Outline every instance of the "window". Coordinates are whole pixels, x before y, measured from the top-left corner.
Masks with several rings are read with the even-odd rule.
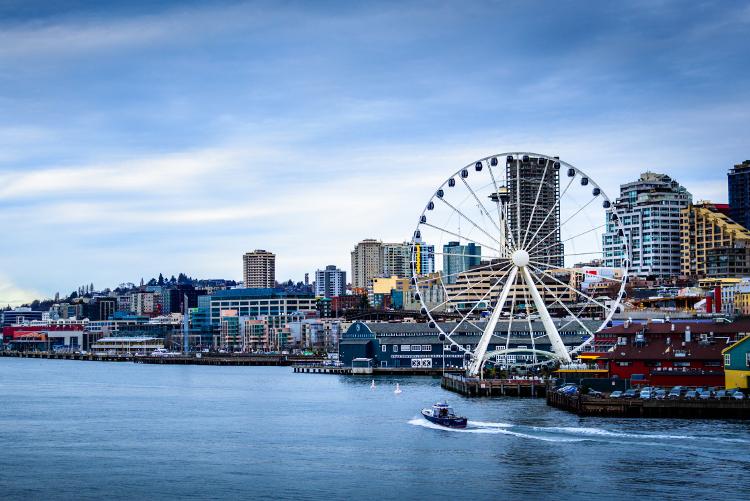
[[[407,351],[411,351],[411,349],[410,345],[401,345],[401,351],[403,352]]]
[[[384,352],[388,351],[387,350],[386,347],[387,349],[386,345],[382,345],[381,347],[381,351]]]
[[[621,367],[626,367],[630,365],[630,362],[617,362],[617,365]]]
[[[691,363],[689,362],[678,361],[673,364],[676,367],[690,367]]]
[[[394,353],[397,352],[398,352],[398,347],[399,349],[398,345],[393,345],[393,348],[392,349]]]
[[[432,350],[432,349],[431,345],[422,345],[422,351],[425,352],[431,352]]]
[[[746,366],[749,367],[750,367],[750,352],[746,353]]]
[[[731,363],[731,355],[728,353],[724,355],[724,362],[725,366],[729,366]]]

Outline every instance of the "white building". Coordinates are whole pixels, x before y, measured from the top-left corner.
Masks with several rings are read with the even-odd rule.
[[[325,297],[330,298],[344,295],[346,291],[346,272],[339,269],[334,265],[329,265],[323,270],[317,270],[315,273],[315,295],[319,297]]]
[[[244,286],[247,288],[271,288],[275,287],[275,254],[261,249],[244,254],[243,259],[243,274]]]
[[[619,196],[607,214],[607,230],[603,237],[604,259],[604,267],[619,268],[624,266],[623,236],[630,239],[631,259],[628,273],[641,277],[655,276],[663,278],[679,276],[681,271],[681,234],[680,230],[681,210],[692,202],[692,195],[676,181],[664,174],[646,172],[636,181],[621,185]],[[618,217],[624,229],[624,235],[619,235],[615,221]]]
[[[365,289],[371,285],[372,279],[382,274],[383,270],[383,246],[382,242],[372,239],[365,239],[357,244],[351,254],[352,282],[353,287],[358,288]]]

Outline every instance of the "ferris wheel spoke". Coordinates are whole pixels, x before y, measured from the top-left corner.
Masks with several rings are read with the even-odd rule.
[[[510,292],[512,285],[515,281],[518,270],[516,266],[512,267],[509,275],[502,289],[497,303],[494,308],[476,348],[470,370],[470,375],[476,375],[482,368],[484,361],[484,357],[505,303]]]
[[[535,349],[535,344],[536,338],[533,333],[533,328],[531,320],[531,314],[530,307],[529,303],[530,303],[528,295],[528,287],[524,283],[523,289],[525,309],[526,309],[526,317],[528,328],[529,335],[532,345],[532,349]]]
[[[512,266],[493,284],[490,287],[485,293],[473,306],[466,315],[461,314],[464,319],[468,318],[476,309],[489,295],[502,281],[502,280],[516,267]],[[449,338],[455,331],[461,323],[460,323],[448,334]]]
[[[551,248],[565,243],[571,240],[603,228],[607,225],[603,224],[585,231],[573,236],[569,237],[564,240],[559,241],[561,242],[556,242],[541,249],[534,249],[535,253],[534,255],[539,255],[539,253]]]
[[[444,275],[440,274],[441,281],[446,278],[451,277],[457,276],[465,273],[468,271],[472,272],[485,270],[490,269],[497,267],[497,263],[492,263],[476,267],[473,267],[467,270],[460,271],[453,273]],[[435,278],[426,278],[421,280],[417,280],[417,284],[424,283],[428,283],[437,279]]]
[[[461,257],[471,257],[480,258],[484,257],[488,258],[497,259],[499,258],[492,256],[484,256],[480,254],[479,255],[475,254],[457,253],[453,253],[437,252],[430,253],[438,256],[438,255],[442,256]]]
[[[545,328],[548,337],[551,343],[552,349],[560,359],[567,363],[571,363],[571,359],[555,325],[535,285],[527,266],[521,268],[523,278],[527,286],[538,313]]]
[[[421,223],[422,225],[430,227],[442,232],[446,233],[476,244],[491,250],[493,250],[499,254],[500,250],[494,247],[487,245],[476,240],[472,239],[460,234],[432,224],[428,223]]]
[[[476,200],[478,204],[478,208],[484,213],[493,224],[498,231],[501,232],[500,227],[496,224],[494,220],[484,205],[473,190],[462,176],[459,177],[463,183],[470,192],[475,200]]]
[[[516,276],[513,282],[513,295],[510,312],[509,319],[508,328],[506,334],[506,339],[505,348],[506,352],[509,348],[510,338],[516,306],[517,292],[516,286],[518,277]],[[507,353],[505,356],[506,364],[507,366]]]
[[[544,288],[548,293],[552,295],[555,301],[562,306],[569,315],[585,330],[591,335],[593,336],[593,332],[585,325],[581,322],[579,318],[570,311],[570,310],[559,297],[555,294],[553,290],[551,289],[541,280],[533,272],[529,272],[531,276],[537,280]]]
[[[597,254],[603,254],[604,252],[600,250],[598,251],[583,252],[575,253],[560,254],[550,255],[544,255],[545,258],[555,258],[564,257],[562,258],[568,257],[583,256]]]
[[[439,198],[441,201],[457,213],[476,228],[498,244],[500,247],[504,246],[504,243],[499,240],[490,234],[483,228],[476,224],[473,220],[468,217],[461,211],[447,201],[443,198]]]
[[[542,269],[532,265],[528,265],[538,273],[540,273],[548,278],[565,287],[576,294],[577,294],[599,306],[605,309],[605,311],[609,310],[610,308],[581,291],[574,287],[561,281],[552,275],[546,272]]]
[[[486,166],[489,172],[492,180],[496,196],[499,197],[499,188],[494,175],[493,169],[491,163]],[[501,204],[498,197],[498,202],[495,204],[498,216],[498,224],[503,225],[503,219],[501,213]],[[507,242],[506,245],[507,248]]]
[[[470,286],[459,291],[454,293],[452,296],[444,286],[445,294],[447,299],[438,305],[433,308],[432,310],[428,309],[430,313],[438,308],[443,306],[451,302],[456,300],[456,298],[461,296],[467,293],[483,283],[483,279],[475,282],[470,281]],[[496,277],[502,273],[507,273],[511,266],[507,266],[484,278],[484,280],[491,280]],[[502,279],[502,276],[499,278]]]
[[[555,202],[555,203],[543,220],[532,236],[529,242],[533,242],[539,232],[544,226],[544,225],[552,214],[556,212],[556,210],[560,203],[560,201],[565,195],[572,184],[574,179],[572,177],[571,179],[564,189],[563,191]]]
[[[545,165],[536,195],[534,203],[531,214],[527,223],[521,248],[525,247],[531,224],[533,220],[537,206],[538,206],[539,197],[541,193],[543,185],[544,185],[549,162],[546,160]]]
[[[585,204],[578,209],[574,214],[569,217],[558,226],[554,230],[550,232],[541,239],[537,240],[536,244],[530,249],[527,251],[531,253],[531,252],[540,245],[551,236],[557,233],[561,230],[564,225],[574,218],[596,199],[596,197],[594,197]]]

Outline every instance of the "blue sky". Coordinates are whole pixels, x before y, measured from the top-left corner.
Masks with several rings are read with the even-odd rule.
[[[0,305],[69,291],[89,281],[102,288],[163,273],[240,279],[242,252],[260,247],[277,252],[278,278],[301,280],[304,273],[331,263],[349,269],[349,251],[359,239],[406,240],[434,186],[461,166],[485,155],[507,151],[534,151],[558,155],[590,174],[614,197],[618,185],[649,169],[672,174],[698,198],[726,202],[726,170],[750,154],[750,3],[723,1],[568,2],[564,1],[400,2],[53,2],[0,0],[0,205],[3,228],[0,267]]]

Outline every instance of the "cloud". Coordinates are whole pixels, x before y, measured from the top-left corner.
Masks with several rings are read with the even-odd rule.
[[[0,275],[0,305],[3,306],[9,305],[14,307],[29,303],[35,299],[42,297],[35,291],[20,288],[5,276]]]

